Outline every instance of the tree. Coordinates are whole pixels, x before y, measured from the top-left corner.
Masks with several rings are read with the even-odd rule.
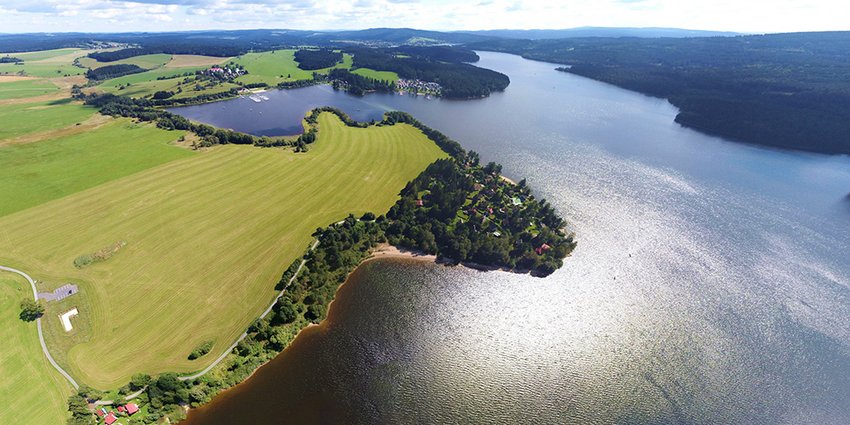
[[[71,414],[71,418],[69,418],[67,423],[70,425],[87,425],[96,423],[92,413],[89,411],[87,402],[83,397],[78,394],[74,394],[69,397],[68,402],[68,410]]]
[[[148,385],[152,382],[152,378],[149,374],[140,373],[132,376],[130,383],[130,388],[135,391],[136,391]]]
[[[29,298],[21,301],[21,308],[20,319],[26,321],[33,321],[41,317],[44,313],[44,309],[43,305],[39,302]]]

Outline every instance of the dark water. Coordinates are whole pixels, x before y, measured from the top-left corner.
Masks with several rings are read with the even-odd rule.
[[[353,115],[392,108],[405,110],[482,154],[482,159],[500,161],[508,177],[526,177],[535,190],[571,219],[580,245],[565,267],[546,279],[393,260],[372,261],[361,267],[337,295],[327,322],[300,335],[290,348],[246,382],[190,415],[190,424],[283,423],[643,423],[850,424],[850,206],[845,198],[850,188],[850,159],[774,151],[728,142],[684,129],[672,122],[676,110],[666,102],[555,71],[552,65],[500,54],[481,53],[483,66],[507,73],[513,82],[506,92],[478,101],[452,102],[384,95],[355,98],[319,86],[303,90],[304,97],[320,94]]]

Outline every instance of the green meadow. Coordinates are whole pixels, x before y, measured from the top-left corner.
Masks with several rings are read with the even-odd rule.
[[[87,57],[79,58],[79,63],[85,67],[94,69],[110,65],[129,64],[136,65],[142,68],[151,69],[162,67],[171,60],[172,56],[169,54],[152,54],[148,55],[142,55],[111,62],[100,62],[94,59]]]
[[[33,97],[53,93],[59,90],[57,86],[49,81],[37,79],[8,82],[4,82],[0,78],[0,100],[9,99],[15,99]]]
[[[91,51],[80,49],[58,49],[38,52],[12,53],[7,55],[17,57],[25,62],[21,65],[10,63],[0,64],[0,74],[16,75],[22,73],[24,75],[40,77],[59,77],[67,75],[77,75],[84,74],[86,69],[73,65],[74,59],[84,56]]]
[[[295,49],[288,49],[255,53],[249,53],[235,58],[234,62],[248,70],[249,74],[239,77],[238,80],[245,83],[266,83],[273,87],[282,82],[311,79],[313,72],[326,73],[333,68],[351,68],[352,58],[349,54],[343,54],[343,62],[333,67],[313,71],[300,69],[294,58]]]
[[[41,350],[35,322],[24,322],[17,317],[20,310],[19,303],[26,298],[33,298],[30,286],[23,278],[8,272],[0,272],[0,338],[3,348],[0,353],[0,423],[27,425],[62,424],[67,419],[66,402],[73,389],[70,385],[48,362]]]
[[[20,104],[0,105],[0,120],[3,124],[0,128],[0,141],[36,132],[52,130],[70,126],[87,119],[96,113],[96,109],[66,100]]]
[[[23,153],[8,161],[19,168],[0,177],[0,193],[23,197],[42,191],[39,198],[28,201],[30,208],[0,217],[0,262],[29,271],[38,279],[57,285],[72,280],[82,287],[75,304],[81,307],[80,328],[66,335],[56,320],[49,320],[46,334],[54,356],[79,380],[104,389],[124,385],[133,373],[188,372],[200,369],[220,355],[272,301],[281,272],[305,251],[315,229],[343,219],[348,213],[385,213],[398,197],[399,191],[431,162],[446,155],[419,131],[407,124],[362,129],[345,126],[336,116],[325,112],[319,118],[319,137],[307,153],[295,153],[290,150],[224,145],[194,154],[188,151],[179,159],[117,179],[100,169],[131,156],[137,161],[143,151],[167,149],[165,135],[156,143],[150,143],[151,135],[123,144],[127,135],[93,135],[87,142],[58,144],[42,160]],[[59,172],[88,161],[106,183],[94,184],[89,177],[66,183],[64,198],[52,190],[56,180],[66,178]],[[108,260],[77,269],[73,263],[76,257],[113,245],[120,240],[127,245]],[[213,351],[198,361],[188,361],[187,356],[200,342],[215,341]],[[17,174],[42,170],[37,186],[21,191]],[[44,170],[45,159],[53,159],[49,170]],[[96,159],[74,159],[73,154]]]
[[[189,150],[168,144],[184,133],[163,131],[150,125],[140,125],[126,119],[120,119],[92,131],[38,142],[0,147],[0,192],[4,201],[0,204],[0,217],[44,203],[172,160],[193,155]],[[66,104],[56,111],[76,118],[65,121],[69,122],[92,115],[93,110]],[[6,122],[5,116],[0,113],[0,121]],[[11,125],[17,121],[8,121]]]

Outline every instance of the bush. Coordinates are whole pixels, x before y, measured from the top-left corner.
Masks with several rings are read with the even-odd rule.
[[[44,307],[38,302],[32,299],[27,298],[21,302],[21,311],[20,316],[21,320],[28,321],[33,321],[41,317],[44,313]]]
[[[198,346],[192,351],[188,357],[189,360],[194,360],[203,356],[209,353],[214,344],[214,342],[210,340],[204,342]]]

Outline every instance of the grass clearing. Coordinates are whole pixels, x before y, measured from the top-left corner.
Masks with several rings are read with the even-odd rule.
[[[96,109],[72,102],[68,99],[59,101],[0,105],[0,120],[3,124],[0,128],[0,141],[38,131],[45,131],[70,126],[86,120],[96,113]]]
[[[0,79],[0,100],[5,99],[13,99],[26,98],[44,95],[56,92],[60,89],[48,80],[34,79],[6,82]]]
[[[314,71],[323,74],[334,68],[350,69],[353,60],[351,55],[343,53],[343,62],[335,66],[318,70],[305,70],[298,68],[298,64],[294,58],[295,49],[272,51],[246,54],[235,58],[233,62],[245,68],[249,73],[236,79],[244,83],[266,83],[272,87],[282,82],[311,79]]]
[[[306,155],[286,150],[227,145],[216,148],[0,218],[0,262],[29,271],[39,279],[79,283],[82,297],[73,302],[81,310],[75,336],[67,337],[56,331],[57,322],[47,334],[56,358],[79,380],[103,389],[125,384],[133,373],[188,372],[201,369],[217,357],[269,304],[281,272],[307,249],[314,229],[340,220],[349,213],[386,212],[395,201],[401,188],[433,161],[446,155],[419,131],[408,125],[362,129],[346,127],[337,117],[326,112],[319,117],[319,138]],[[72,263],[77,256],[105,247],[121,239],[128,244],[110,260],[77,270]],[[186,357],[204,341],[214,341],[210,354],[193,361]]]
[[[359,68],[352,71],[352,73],[357,74],[362,76],[379,80],[389,81],[394,82],[398,81],[399,77],[397,73],[389,71],[377,71],[372,69],[366,68]]]
[[[0,191],[3,201],[0,205],[0,217],[44,203],[172,160],[192,155],[191,151],[168,144],[181,136],[183,132],[169,132],[158,129],[151,125],[140,125],[121,118],[92,131],[35,143],[8,146],[0,148]],[[75,254],[96,251],[100,246]]]
[[[3,342],[3,348],[0,352],[0,374],[3,378],[0,382],[0,423],[25,425],[58,424],[64,423],[67,417],[66,406],[67,397],[73,392],[72,388],[59,373],[54,370],[41,351],[35,322],[23,322],[18,317],[21,299],[33,297],[29,284],[22,278],[9,272],[0,272],[0,338]]]

